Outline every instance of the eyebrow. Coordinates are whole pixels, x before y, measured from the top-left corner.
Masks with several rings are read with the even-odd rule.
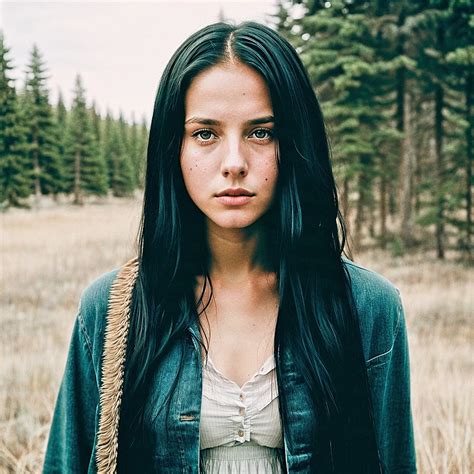
[[[185,121],[185,124],[197,123],[207,125],[217,125],[215,126],[222,125],[220,121],[213,119],[198,117],[191,117]],[[274,122],[274,118],[271,114],[267,116],[261,117],[249,120],[245,122],[245,125],[254,125],[272,122]]]

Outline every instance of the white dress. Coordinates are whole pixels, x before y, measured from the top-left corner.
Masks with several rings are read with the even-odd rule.
[[[207,474],[260,474],[283,473],[278,455],[282,455],[283,442],[281,421],[278,404],[278,391],[274,356],[271,355],[256,374],[241,387],[221,374],[208,355],[207,364],[203,364],[203,384],[200,429],[201,471]]]

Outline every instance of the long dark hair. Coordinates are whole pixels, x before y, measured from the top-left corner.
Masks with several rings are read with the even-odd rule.
[[[119,437],[119,464],[135,466],[147,458],[147,428],[153,413],[147,413],[144,402],[150,390],[152,372],[198,315],[194,289],[197,275],[203,275],[212,288],[209,272],[209,253],[203,215],[188,196],[180,169],[179,158],[184,126],[184,98],[191,81],[203,70],[233,58],[253,68],[263,77],[269,88],[275,120],[275,131],[278,142],[279,171],[276,198],[272,207],[263,217],[264,228],[272,232],[268,247],[274,271],[277,275],[280,304],[274,342],[281,416],[284,425],[288,416],[279,354],[289,351],[292,355],[296,369],[304,379],[318,424],[311,441],[311,472],[380,472],[369,394],[356,311],[349,278],[342,259],[345,242],[345,226],[338,207],[337,191],[331,167],[329,147],[322,112],[305,70],[294,48],[272,29],[254,22],[245,22],[236,26],[220,22],[203,28],[192,35],[178,48],[166,67],[158,87],[149,137],[143,210],[138,243],[139,272],[133,296]],[[179,372],[174,379],[173,391],[179,376]]]

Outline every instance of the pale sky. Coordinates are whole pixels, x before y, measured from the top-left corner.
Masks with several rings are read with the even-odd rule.
[[[225,18],[235,21],[253,20],[272,25],[271,15],[276,12],[277,0],[241,1],[216,0],[204,2],[195,0],[179,1],[80,1],[0,1],[0,27],[3,31],[6,45],[10,50],[8,57],[14,69],[10,73],[15,82],[16,90],[23,87],[26,65],[30,59],[33,43],[37,45],[47,68],[50,102],[56,104],[59,88],[69,109],[76,74],[81,74],[88,104],[95,100],[100,113],[104,116],[108,107],[117,118],[120,109],[127,120],[131,120],[133,112],[137,122],[144,114],[150,124],[154,100],[161,74],[166,64],[181,42],[192,33],[205,25],[218,21],[219,11],[223,12]]]

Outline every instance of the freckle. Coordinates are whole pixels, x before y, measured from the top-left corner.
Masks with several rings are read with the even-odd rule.
[[[265,181],[268,181],[268,178],[265,178]]]
[[[192,168],[188,169],[191,171],[192,171]]]

